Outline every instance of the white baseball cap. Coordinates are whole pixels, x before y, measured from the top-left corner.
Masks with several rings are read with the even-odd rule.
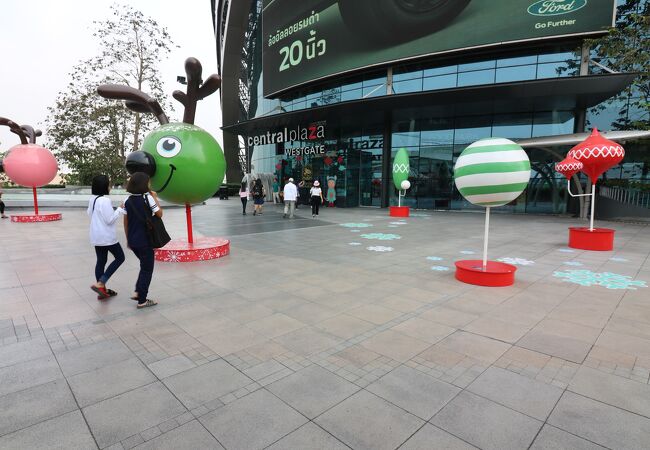
[[[294,182],[294,179],[293,178],[289,178],[288,182],[289,181],[290,182]]]

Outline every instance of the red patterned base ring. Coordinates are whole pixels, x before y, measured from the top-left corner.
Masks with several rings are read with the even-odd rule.
[[[195,238],[193,243],[190,245],[186,239],[174,239],[168,243],[165,247],[155,250],[155,259],[158,261],[171,262],[189,262],[202,261],[220,258],[229,254],[230,250],[230,241],[222,238],[202,237],[200,238]]]
[[[392,217],[409,217],[410,213],[410,207],[406,206],[390,206],[389,209],[389,216]]]
[[[460,281],[469,284],[492,287],[498,287],[509,286],[514,283],[515,275],[517,268],[513,265],[495,261],[487,261],[487,268],[483,271],[482,260],[461,260],[455,262],[456,268],[455,277]]]
[[[569,227],[569,241],[568,246],[572,248],[595,251],[609,251],[613,250],[614,238],[615,230],[604,228],[594,228],[591,232],[588,227]]]
[[[39,215],[31,214],[23,214],[11,215],[11,222],[20,223],[25,223],[48,222],[57,221],[62,220],[62,213],[48,213],[46,214],[37,214]]]

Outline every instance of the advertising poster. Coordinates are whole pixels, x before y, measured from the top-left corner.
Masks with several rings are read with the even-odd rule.
[[[615,0],[311,0],[266,0],[263,5],[263,43],[264,95],[268,97],[308,82],[366,67],[466,49],[495,46],[516,42],[565,36],[602,33],[614,23]]]

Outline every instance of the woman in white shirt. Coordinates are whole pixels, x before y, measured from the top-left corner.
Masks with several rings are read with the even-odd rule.
[[[242,205],[242,214],[246,216],[246,207],[249,195],[249,191],[247,187],[247,183],[248,182],[244,181],[241,183],[241,187],[239,193]]]
[[[313,184],[313,186],[310,190],[310,198],[312,210],[312,217],[315,218],[319,213],[319,207],[323,200],[322,191],[320,187],[320,183],[317,179]]]
[[[111,201],[108,196],[110,188],[110,181],[107,175],[100,175],[93,178],[92,185],[93,198],[90,199],[87,212],[91,219],[90,226],[90,242],[95,248],[97,259],[95,269],[96,283],[90,288],[97,293],[99,300],[116,295],[115,291],[105,288],[108,280],[125,260],[125,256],[116,236],[116,221],[125,211],[121,208],[113,209]],[[109,252],[113,255],[114,261],[106,268]]]

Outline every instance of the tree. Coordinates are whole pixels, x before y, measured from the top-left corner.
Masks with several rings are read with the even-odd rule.
[[[618,117],[612,124],[613,129],[624,130],[650,130],[650,0],[627,0],[617,7],[617,18],[615,27],[611,28],[606,36],[596,39],[586,40],[586,44],[593,48],[592,59],[617,72],[630,73],[638,72],[640,74],[629,88],[594,109],[594,113],[613,107],[618,108]]]
[[[68,86],[57,97],[55,104],[50,108],[47,123],[48,146],[57,156],[60,163],[70,169],[71,173],[65,180],[72,184],[90,184],[93,176],[102,173],[108,174],[117,185],[125,180],[124,159],[126,154],[139,148],[141,137],[158,124],[154,116],[126,111],[123,105],[103,99],[96,94],[96,87],[107,82],[125,84],[146,92],[158,99],[164,98],[163,85],[158,73],[157,66],[169,53],[174,45],[168,32],[153,19],[145,16],[139,11],[124,5],[112,5],[112,18],[102,21],[95,21],[94,37],[98,39],[102,51],[100,55],[81,62],[73,68]],[[171,105],[166,105],[166,110],[172,111]]]

